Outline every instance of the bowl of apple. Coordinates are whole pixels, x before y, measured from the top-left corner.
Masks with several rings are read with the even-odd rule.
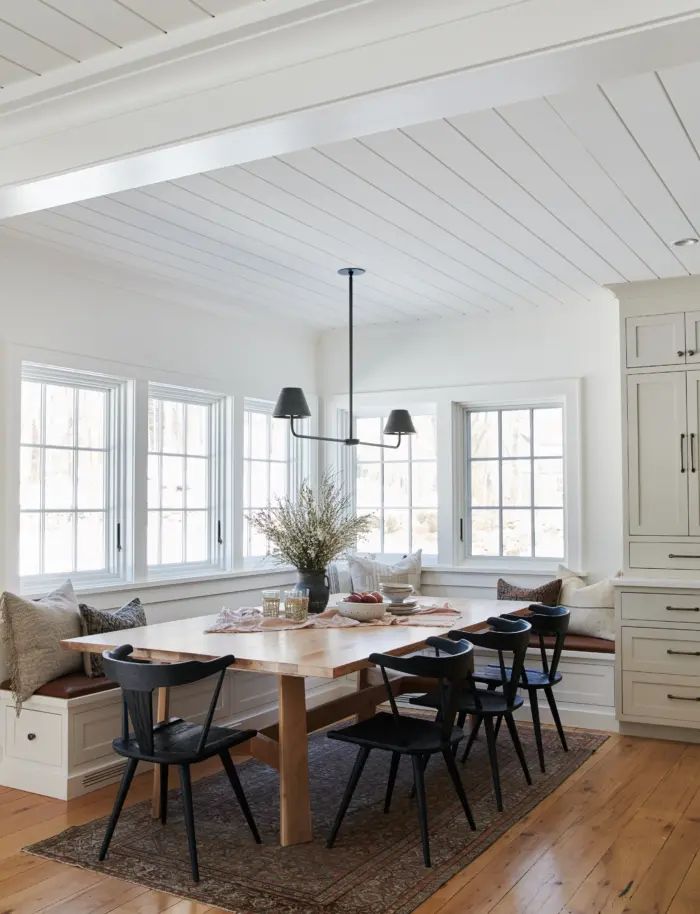
[[[378,592],[353,592],[344,600],[338,603],[337,607],[341,615],[361,622],[379,619],[385,615],[385,608],[382,594]]]

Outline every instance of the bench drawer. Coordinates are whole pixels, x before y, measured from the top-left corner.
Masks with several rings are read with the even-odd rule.
[[[700,592],[688,593],[675,593],[627,592],[623,591],[620,596],[621,616],[622,620],[658,621],[663,623],[674,622],[679,622],[690,625],[696,623],[700,629]]]
[[[686,676],[700,676],[700,629],[688,630],[663,630],[651,628],[637,628],[624,626],[622,630],[622,669],[653,673],[667,673]]]
[[[58,767],[62,765],[62,715],[47,712],[24,709],[18,718],[13,706],[5,706],[5,719],[6,749],[8,756]]]
[[[622,702],[624,715],[653,722],[676,723],[687,727],[700,728],[700,677],[681,677],[665,675],[658,675],[633,671],[624,671],[622,678]]]
[[[676,542],[632,542],[629,546],[630,567],[648,569],[671,569],[700,571],[700,543],[690,543],[682,541]]]

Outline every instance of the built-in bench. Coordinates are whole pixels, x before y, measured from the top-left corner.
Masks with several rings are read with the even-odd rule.
[[[90,678],[81,673],[74,673],[48,682],[25,702],[18,717],[8,681],[0,684],[0,785],[68,800],[120,779],[125,763],[112,751],[112,740],[121,733],[122,705],[118,687],[104,677]],[[275,677],[243,671],[228,674],[218,700],[215,720],[222,725],[238,726],[244,723],[260,729],[277,721],[277,686]],[[203,723],[212,693],[212,682],[205,681],[171,690],[170,714]],[[307,680],[307,703],[309,707],[341,696],[354,689],[354,684],[344,680]]]

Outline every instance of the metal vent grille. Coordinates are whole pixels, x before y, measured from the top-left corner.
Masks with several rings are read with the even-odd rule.
[[[82,782],[83,787],[91,787],[112,781],[120,777],[123,773],[126,766],[126,762],[118,762],[107,767],[101,768],[84,776]]]

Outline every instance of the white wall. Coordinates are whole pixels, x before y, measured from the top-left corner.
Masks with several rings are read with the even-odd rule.
[[[15,446],[5,438],[8,416],[19,408],[16,383],[8,375],[14,360],[9,357],[14,345],[45,350],[48,363],[67,354],[137,368],[139,375],[209,389],[238,398],[248,396],[274,400],[282,385],[302,385],[310,395],[316,391],[314,333],[275,323],[274,333],[268,318],[230,316],[184,304],[198,293],[138,275],[0,232],[0,482],[0,590],[17,588],[16,575],[7,560],[15,530],[8,518],[8,501],[15,496],[6,484],[7,450]],[[131,587],[127,591],[90,596],[89,602],[105,607],[116,607],[140,593],[151,621],[213,612],[223,604],[234,606],[257,601],[259,589],[266,585],[263,575],[253,577],[231,578],[180,587]],[[203,304],[223,308],[222,302],[202,291]],[[289,575],[274,582],[284,587]]]
[[[541,308],[491,319],[419,322],[409,325],[391,325],[357,328],[355,365],[356,389],[362,392],[415,389],[579,377],[582,381],[582,566],[593,579],[615,573],[622,565],[622,487],[618,304],[611,294],[601,290],[599,300],[557,310]],[[319,388],[326,395],[341,394],[347,390],[346,342],[344,331],[323,333],[319,346]]]

